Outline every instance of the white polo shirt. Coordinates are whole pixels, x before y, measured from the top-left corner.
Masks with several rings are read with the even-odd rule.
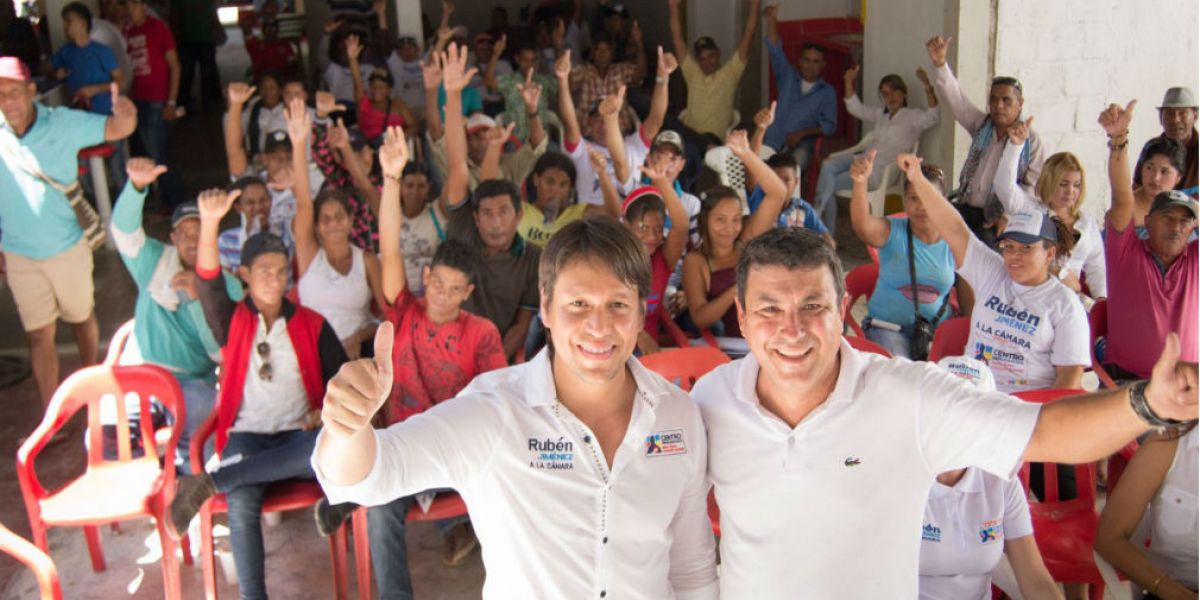
[[[935,482],[930,493],[921,530],[921,542],[919,590],[921,599],[936,600],[950,598],[969,600],[987,600],[991,598],[991,575],[1001,559],[1006,541],[1033,535],[1032,523],[1024,489],[1018,479],[1007,480],[969,467],[954,487]]]
[[[921,522],[930,488],[937,473],[974,465],[1005,478],[1015,472],[1037,420],[1039,408],[997,392],[987,393],[929,363],[918,363],[855,351],[843,340],[837,384],[830,397],[793,429],[761,405],[755,392],[759,366],[753,354],[719,367],[698,382],[692,393],[702,412],[709,433],[709,473],[721,511],[721,596],[727,598],[916,598]]]
[[[647,598],[716,598],[715,542],[707,516],[706,441],[700,413],[684,392],[647,370],[635,358],[627,362],[638,386],[629,427],[609,469],[593,433],[556,399],[548,349],[528,363],[480,375],[456,397],[377,433],[378,457],[366,479],[352,486],[334,486],[325,479],[314,456],[312,464],[331,503],[352,502],[372,506],[428,489],[455,488],[464,498],[481,545],[487,576],[483,589],[483,598]]]

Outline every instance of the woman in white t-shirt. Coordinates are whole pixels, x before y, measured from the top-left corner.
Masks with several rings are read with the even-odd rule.
[[[403,217],[401,228],[400,245],[403,256],[408,289],[416,296],[424,296],[423,270],[432,264],[433,257],[441,243],[446,239],[449,222],[450,199],[443,193],[433,200],[433,189],[427,167],[420,163],[410,162],[405,166],[401,182],[401,209]]]
[[[1198,532],[1198,452],[1200,436],[1193,421],[1180,430],[1170,430],[1150,436],[1135,454],[1108,499],[1100,519],[1095,540],[1095,550],[1108,562],[1127,576],[1146,593],[1145,598],[1197,598]],[[1133,540],[1136,531],[1145,532]]]
[[[1006,393],[1047,388],[1079,388],[1084,367],[1090,365],[1089,334],[1086,314],[1072,291],[1051,273],[1058,259],[1070,255],[1074,238],[1064,224],[1046,213],[1021,211],[1009,215],[1007,227],[998,239],[999,255],[974,236],[956,209],[922,176],[920,158],[911,154],[901,154],[896,160],[916,190],[931,220],[949,245],[959,274],[974,289],[975,299],[966,354],[988,364],[995,378],[997,389]]]
[[[372,337],[376,324],[371,309],[372,299],[381,307],[387,305],[383,302],[381,265],[376,255],[351,244],[350,237],[352,220],[350,206],[343,191],[326,187],[313,202],[308,177],[295,177],[293,190],[296,200],[296,215],[292,222],[292,231],[295,242],[296,276],[300,304],[319,312],[330,325],[350,356],[358,356],[363,343]],[[307,144],[312,121],[300,98],[288,102],[287,119],[289,137],[293,146],[293,169],[298,171],[306,167],[303,149]]]
[[[1081,295],[1086,307],[1107,296],[1105,259],[1100,222],[1094,217],[1081,211],[1086,194],[1084,169],[1079,159],[1070,152],[1056,153],[1045,160],[1033,194],[1016,184],[1022,149],[1033,118],[1018,123],[1008,128],[1009,142],[998,165],[993,189],[1007,213],[1022,211],[1049,211],[1079,236],[1074,247],[1056,275],[1064,284]],[[1084,297],[1081,282],[1085,276],[1090,294]]]

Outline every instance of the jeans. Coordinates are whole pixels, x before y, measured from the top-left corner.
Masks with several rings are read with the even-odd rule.
[[[375,574],[375,581],[380,593],[380,600],[411,600],[413,596],[410,572],[407,560],[407,551],[405,533],[407,513],[416,500],[416,496],[408,496],[394,500],[388,504],[370,507],[368,513],[369,544],[371,556],[372,568]],[[434,522],[443,536],[456,526],[469,520],[463,516]]]
[[[865,335],[867,339],[878,344],[886,349],[894,357],[910,358],[910,336],[902,331],[896,331],[880,327],[874,327],[870,325],[870,317],[864,319],[862,326]]]
[[[852,188],[853,182],[849,175],[850,167],[856,156],[852,154],[846,154],[841,156],[831,157],[822,163],[817,183],[815,198],[813,204],[820,215],[822,221],[832,234],[836,234],[836,222],[838,211],[838,201],[835,194],[838,190]]]
[[[217,490],[227,494],[230,541],[239,582],[241,599],[267,599],[264,574],[264,548],[261,526],[261,515],[264,497],[270,483],[290,479],[311,479],[316,478],[310,463],[319,429],[307,431],[294,430],[271,434],[232,432],[222,453],[222,465],[211,475]]]
[[[166,166],[168,170],[157,181],[162,202],[165,207],[172,209],[186,199],[182,181],[171,159],[170,148],[170,124],[161,116],[166,103],[160,102],[135,101],[138,112],[138,122],[135,134],[136,147],[135,155],[144,156],[149,155],[157,164]]]
[[[192,89],[197,63],[199,66],[201,81],[201,105],[210,108],[220,107],[221,97],[220,84],[216,61],[216,46],[210,43],[194,42],[181,42],[178,47],[178,55],[181,66],[181,77],[178,101],[180,106],[189,106],[192,101]]]
[[[192,434],[208,417],[213,409],[216,392],[215,385],[204,380],[196,379],[178,379],[182,393],[186,411],[184,428],[180,436],[176,454],[176,463],[177,471],[183,475],[191,474],[190,453],[190,442]],[[214,440],[210,439],[205,447],[202,463],[212,455]]]

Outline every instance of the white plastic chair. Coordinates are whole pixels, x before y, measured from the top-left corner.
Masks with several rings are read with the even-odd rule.
[[[711,149],[706,152],[704,161],[706,166],[713,170],[718,176],[720,184],[732,188],[739,196],[744,212],[748,212],[748,207],[746,193],[746,179],[745,168],[741,160],[737,158],[727,146],[719,146]]]
[[[868,191],[868,197],[871,213],[876,216],[884,216],[886,198],[889,193],[903,194],[903,175],[894,162],[884,165],[877,185]],[[874,131],[866,135],[854,146],[829,155],[826,160],[839,157],[861,153],[874,144]],[[848,189],[841,189],[834,194],[837,199],[849,201],[852,191]],[[919,141],[913,144],[912,152],[917,153]]]

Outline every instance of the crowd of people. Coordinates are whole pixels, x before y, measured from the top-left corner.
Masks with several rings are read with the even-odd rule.
[[[137,288],[134,334],[123,359],[163,366],[178,378],[188,413],[178,455],[181,477],[166,519],[180,536],[210,496],[227,494],[231,542],[242,598],[266,598],[261,506],[269,483],[315,477],[327,493],[313,514],[324,536],[367,505],[373,573],[382,598],[411,598],[404,517],[430,494],[453,488],[465,499],[471,516],[439,522],[451,566],[482,546],[486,597],[984,597],[1003,554],[1026,598],[1062,598],[1033,543],[1027,493],[1012,473],[1029,460],[1033,496],[1043,498],[1040,463],[1094,463],[1152,429],[1107,501],[1095,549],[1152,598],[1197,597],[1197,343],[1200,338],[1197,231],[1197,98],[1190,86],[1169,87],[1157,111],[1164,133],[1144,143],[1131,172],[1130,127],[1138,100],[1096,108],[1108,147],[1110,196],[1101,219],[1092,215],[1080,158],[1044,145],[1017,78],[995,77],[984,109],[970,101],[947,62],[949,40],[936,36],[925,45],[933,76],[917,68],[926,103],[911,106],[904,77],[890,73],[877,83],[878,105],[858,91],[859,66],[842,73],[845,112],[874,127],[862,153],[817,157],[816,141],[837,129],[838,91],[826,81],[826,48],[808,43],[790,57],[778,28],[778,8],[746,0],[746,28],[728,60],[711,37],[684,38],[680,0],[669,0],[671,45],[655,45],[620,3],[544,2],[519,26],[498,6],[486,32],[454,25],[449,1],[427,47],[390,29],[386,3],[339,0],[317,46],[319,83],[309,85],[270,0],[240,23],[252,65],[247,78],[219,87],[213,51],[225,38],[211,3],[174,0],[164,21],[140,0],[104,0],[99,17],[79,2],[62,8],[67,41],[50,62],[74,108],[44,106],[25,61],[0,57],[0,238],[2,263],[26,333],[39,394],[48,403],[61,377],[54,341],[59,319],[73,326],[83,365],[95,364],[100,342],[94,307],[91,234],[81,225],[76,155],[84,147],[131,138],[132,158],[115,152],[109,169],[120,190],[108,232]],[[188,200],[171,154],[170,120],[220,103],[228,180]],[[849,190],[850,230],[879,258],[862,332],[891,356],[856,351],[843,338],[849,313],[844,272],[834,239],[840,190]],[[702,377],[689,395],[644,368],[638,359],[708,335],[739,341],[744,355]],[[922,132],[938,124],[943,106],[972,139],[953,194],[942,170],[915,154]],[[734,102],[761,16],[777,97],[743,126]],[[1094,362],[1121,385],[1040,407],[1009,395],[1044,389],[1078,390]],[[963,357],[928,363],[932,332],[955,315],[970,319]],[[743,165],[745,186],[701,185],[702,156],[721,145]],[[874,214],[868,198],[893,163],[904,176],[902,214]],[[189,469],[189,437],[210,414],[216,414],[215,448],[204,473]],[[171,214],[169,241],[155,240],[142,226],[150,194]],[[721,510],[721,578],[707,511],[710,489]],[[820,161],[815,199],[802,199],[799,173]],[[1090,331],[1088,312],[1105,303],[1104,331]],[[1084,586],[1068,582],[1066,596],[1084,597]],[[688,93],[671,95],[676,71]]]

